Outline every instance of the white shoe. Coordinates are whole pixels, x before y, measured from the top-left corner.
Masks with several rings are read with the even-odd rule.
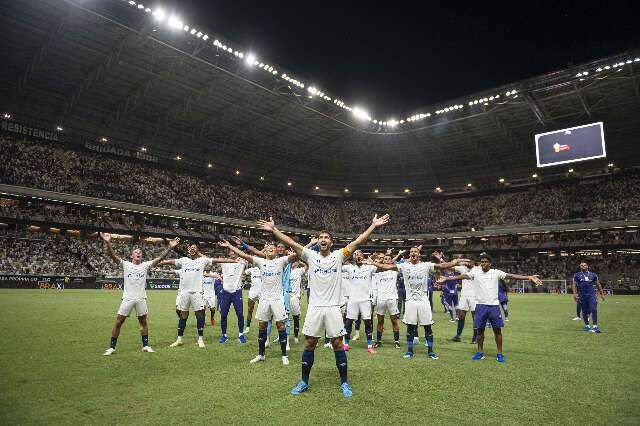
[[[248,334],[250,330],[250,327],[246,327],[244,331],[244,334]]]
[[[204,341],[202,338],[199,338],[197,342],[198,347],[203,349],[206,348]]]
[[[357,341],[359,339],[360,335],[359,331],[356,331],[354,337],[350,340],[355,341]]]
[[[291,349],[290,345],[287,341],[286,350],[288,353]]]
[[[178,339],[173,343],[168,346],[172,348],[182,346],[184,344],[182,340],[183,339]]]
[[[155,350],[148,346],[146,346],[142,348],[142,352],[150,353],[154,353],[155,351]]]
[[[289,361],[288,356],[282,356],[282,364],[286,366],[287,365],[289,365]]]
[[[294,343],[297,344],[299,343],[299,338],[295,337],[294,339]]]
[[[115,351],[115,349],[110,347],[111,348],[109,348],[105,351],[103,355],[105,356],[109,356],[113,354]]]
[[[332,346],[332,344],[331,343],[328,343],[324,344],[324,347],[327,348],[331,348]]]
[[[265,356],[261,355],[258,355],[249,362],[252,364],[254,364],[260,362],[264,362],[265,360]]]
[[[413,341],[414,345],[418,345],[420,344],[419,339],[418,337],[414,337]]]
[[[582,319],[579,317],[575,317],[571,320],[576,321],[578,321]]]

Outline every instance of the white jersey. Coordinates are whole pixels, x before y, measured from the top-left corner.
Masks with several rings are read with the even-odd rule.
[[[284,300],[283,277],[285,266],[289,263],[288,256],[285,256],[273,259],[266,259],[256,256],[252,256],[253,264],[261,270],[262,274],[262,288],[260,297],[261,301],[268,300]]]
[[[203,293],[208,294],[212,294],[214,291],[214,285],[215,279],[212,277],[204,276],[202,281]]]
[[[206,266],[211,265],[211,258],[202,256],[195,259],[184,257],[175,260],[175,265],[180,268],[180,279],[179,290],[185,292],[202,292],[204,270]]]
[[[143,262],[137,265],[129,261],[123,260],[122,261],[124,284],[123,299],[127,299],[146,298],[146,281],[149,269],[151,265],[152,261]]]
[[[349,266],[347,265],[343,265],[342,272],[342,293],[344,297],[348,297],[349,295],[350,283],[350,274],[349,269],[345,269],[345,267],[343,266]]]
[[[377,296],[378,300],[398,299],[397,286],[397,281],[398,271],[389,270],[375,274],[376,279],[377,291]]]
[[[434,272],[435,264],[431,262],[419,262],[415,264],[408,262],[404,262],[396,265],[398,270],[402,274],[404,278],[407,300],[428,300],[428,289],[426,283],[427,278]]]
[[[499,287],[499,280],[506,278],[507,273],[496,269],[491,269],[485,272],[480,267],[476,267],[466,274],[472,278],[475,291],[476,299],[477,304],[492,305],[499,305],[498,289]]]
[[[340,306],[342,295],[342,265],[346,257],[347,250],[343,249],[335,250],[325,257],[319,253],[304,247],[301,259],[309,265],[309,277],[310,297],[309,306],[318,306],[322,307],[331,306]]]
[[[295,297],[300,298],[301,296],[301,291],[302,277],[305,272],[306,268],[302,267],[298,267],[296,268],[292,268],[290,274],[290,293],[291,297]]]
[[[373,276],[376,272],[377,268],[372,265],[344,265],[342,269],[346,269],[350,275],[349,302],[361,302],[369,300],[373,289],[373,281],[372,283]]]
[[[463,279],[462,282],[461,292],[461,296],[467,297],[471,297],[471,298],[475,297],[475,290],[473,284],[473,280],[467,279]],[[461,265],[453,267],[457,274],[466,274],[479,267],[475,266],[470,269],[466,266]]]
[[[234,293],[242,288],[242,274],[246,265],[245,261],[241,259],[240,261],[233,263],[222,263],[221,268],[222,268],[223,282],[223,290],[229,293]]]
[[[262,271],[257,267],[250,267],[252,268],[247,268],[244,272],[244,274],[250,277],[251,283],[251,288],[260,288],[262,284]]]

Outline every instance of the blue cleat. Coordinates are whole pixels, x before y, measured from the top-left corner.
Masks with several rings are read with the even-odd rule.
[[[498,353],[496,358],[498,363],[504,363],[505,361],[504,355],[502,353]]]
[[[302,380],[289,392],[293,395],[299,395],[305,392],[309,389],[309,385],[303,381]]]
[[[601,331],[598,326],[594,326],[591,330],[592,333],[601,333]]]
[[[589,325],[585,325],[584,327],[584,331],[587,332],[591,331],[590,330],[590,326]]]
[[[477,352],[472,356],[472,360],[476,361],[485,359],[485,357],[483,353],[481,352]]]
[[[414,353],[412,352],[406,352],[403,357],[406,358],[412,358],[414,355]]]
[[[342,393],[344,397],[352,397],[353,394],[350,385],[346,382],[344,383],[342,383],[340,387]]]
[[[246,339],[244,335],[244,334],[239,336],[239,340],[238,338],[240,344],[244,344],[246,343]]]
[[[433,360],[437,360],[440,358],[433,352],[429,352],[428,355],[429,358]]]
[[[228,339],[229,338],[225,335],[222,335],[219,340],[219,343],[222,344],[226,343]]]

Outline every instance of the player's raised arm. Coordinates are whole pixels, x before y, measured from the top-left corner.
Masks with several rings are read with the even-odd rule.
[[[448,262],[443,262],[434,264],[434,268],[437,269],[445,270],[465,263],[472,262],[468,259],[464,259],[458,258]],[[460,278],[449,278],[449,280],[458,279]],[[463,279],[467,279],[469,278],[465,278]]]
[[[180,243],[180,238],[176,238],[172,240],[169,243],[168,247],[157,257],[152,260],[151,267],[153,267],[159,264],[169,253],[171,251]]]
[[[295,251],[291,250],[290,249],[287,253],[287,262],[289,263],[293,263],[298,257],[298,256]]]
[[[226,240],[223,240],[217,243],[221,247],[227,248],[237,254],[241,258],[252,264],[253,262],[253,257],[247,254],[243,251],[233,245]],[[222,259],[216,258],[211,260],[217,263],[230,263],[228,262],[220,262],[220,260],[233,260],[231,259]]]
[[[257,223],[259,229],[272,233],[279,241],[288,246],[292,248],[298,256],[302,256],[303,246],[284,233],[277,229],[271,216],[268,221],[262,220],[258,220]]]
[[[397,265],[395,262],[391,264],[380,263],[375,261],[371,259],[366,259],[361,263],[374,266],[379,270],[383,271],[392,270],[398,270]]]
[[[112,246],[111,239],[111,235],[107,233],[104,233],[100,232],[99,234],[100,238],[104,241],[108,253],[111,258],[115,261],[119,263],[123,262],[122,261],[122,257],[121,259],[114,250]]]
[[[528,276],[515,274],[507,273],[505,277],[505,278],[509,279],[522,280],[529,281],[533,282],[536,286],[537,287],[541,285],[542,285],[542,281],[540,279],[538,275],[530,275]]]
[[[462,274],[453,276],[440,276],[436,279],[436,283],[440,285],[448,281],[469,280],[474,278],[470,275],[465,273],[466,274]]]
[[[249,242],[243,241],[239,238],[234,236],[232,239],[237,246],[243,248],[241,249],[249,251],[252,255],[253,255],[257,257],[264,258],[266,257],[264,253],[248,243]]]
[[[370,226],[361,234],[353,241],[348,244],[346,248],[349,253],[353,253],[359,246],[365,242],[376,229],[388,223],[390,215],[386,214],[379,218],[375,215]]]

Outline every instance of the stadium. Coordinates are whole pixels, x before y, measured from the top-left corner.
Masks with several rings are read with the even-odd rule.
[[[412,423],[423,417],[437,424],[456,422],[638,424],[640,408],[635,318],[640,304],[640,162],[640,50],[612,43],[608,54],[560,67],[540,64],[547,71],[501,84],[474,82],[481,90],[390,111],[333,91],[340,82],[320,84],[310,70],[278,62],[216,30],[184,2],[141,2],[125,0],[29,0],[6,2],[0,13],[3,66],[0,70],[0,300],[4,312],[0,375],[0,418],[5,424],[188,423],[211,420],[225,424]],[[386,73],[403,73],[390,65]]]

